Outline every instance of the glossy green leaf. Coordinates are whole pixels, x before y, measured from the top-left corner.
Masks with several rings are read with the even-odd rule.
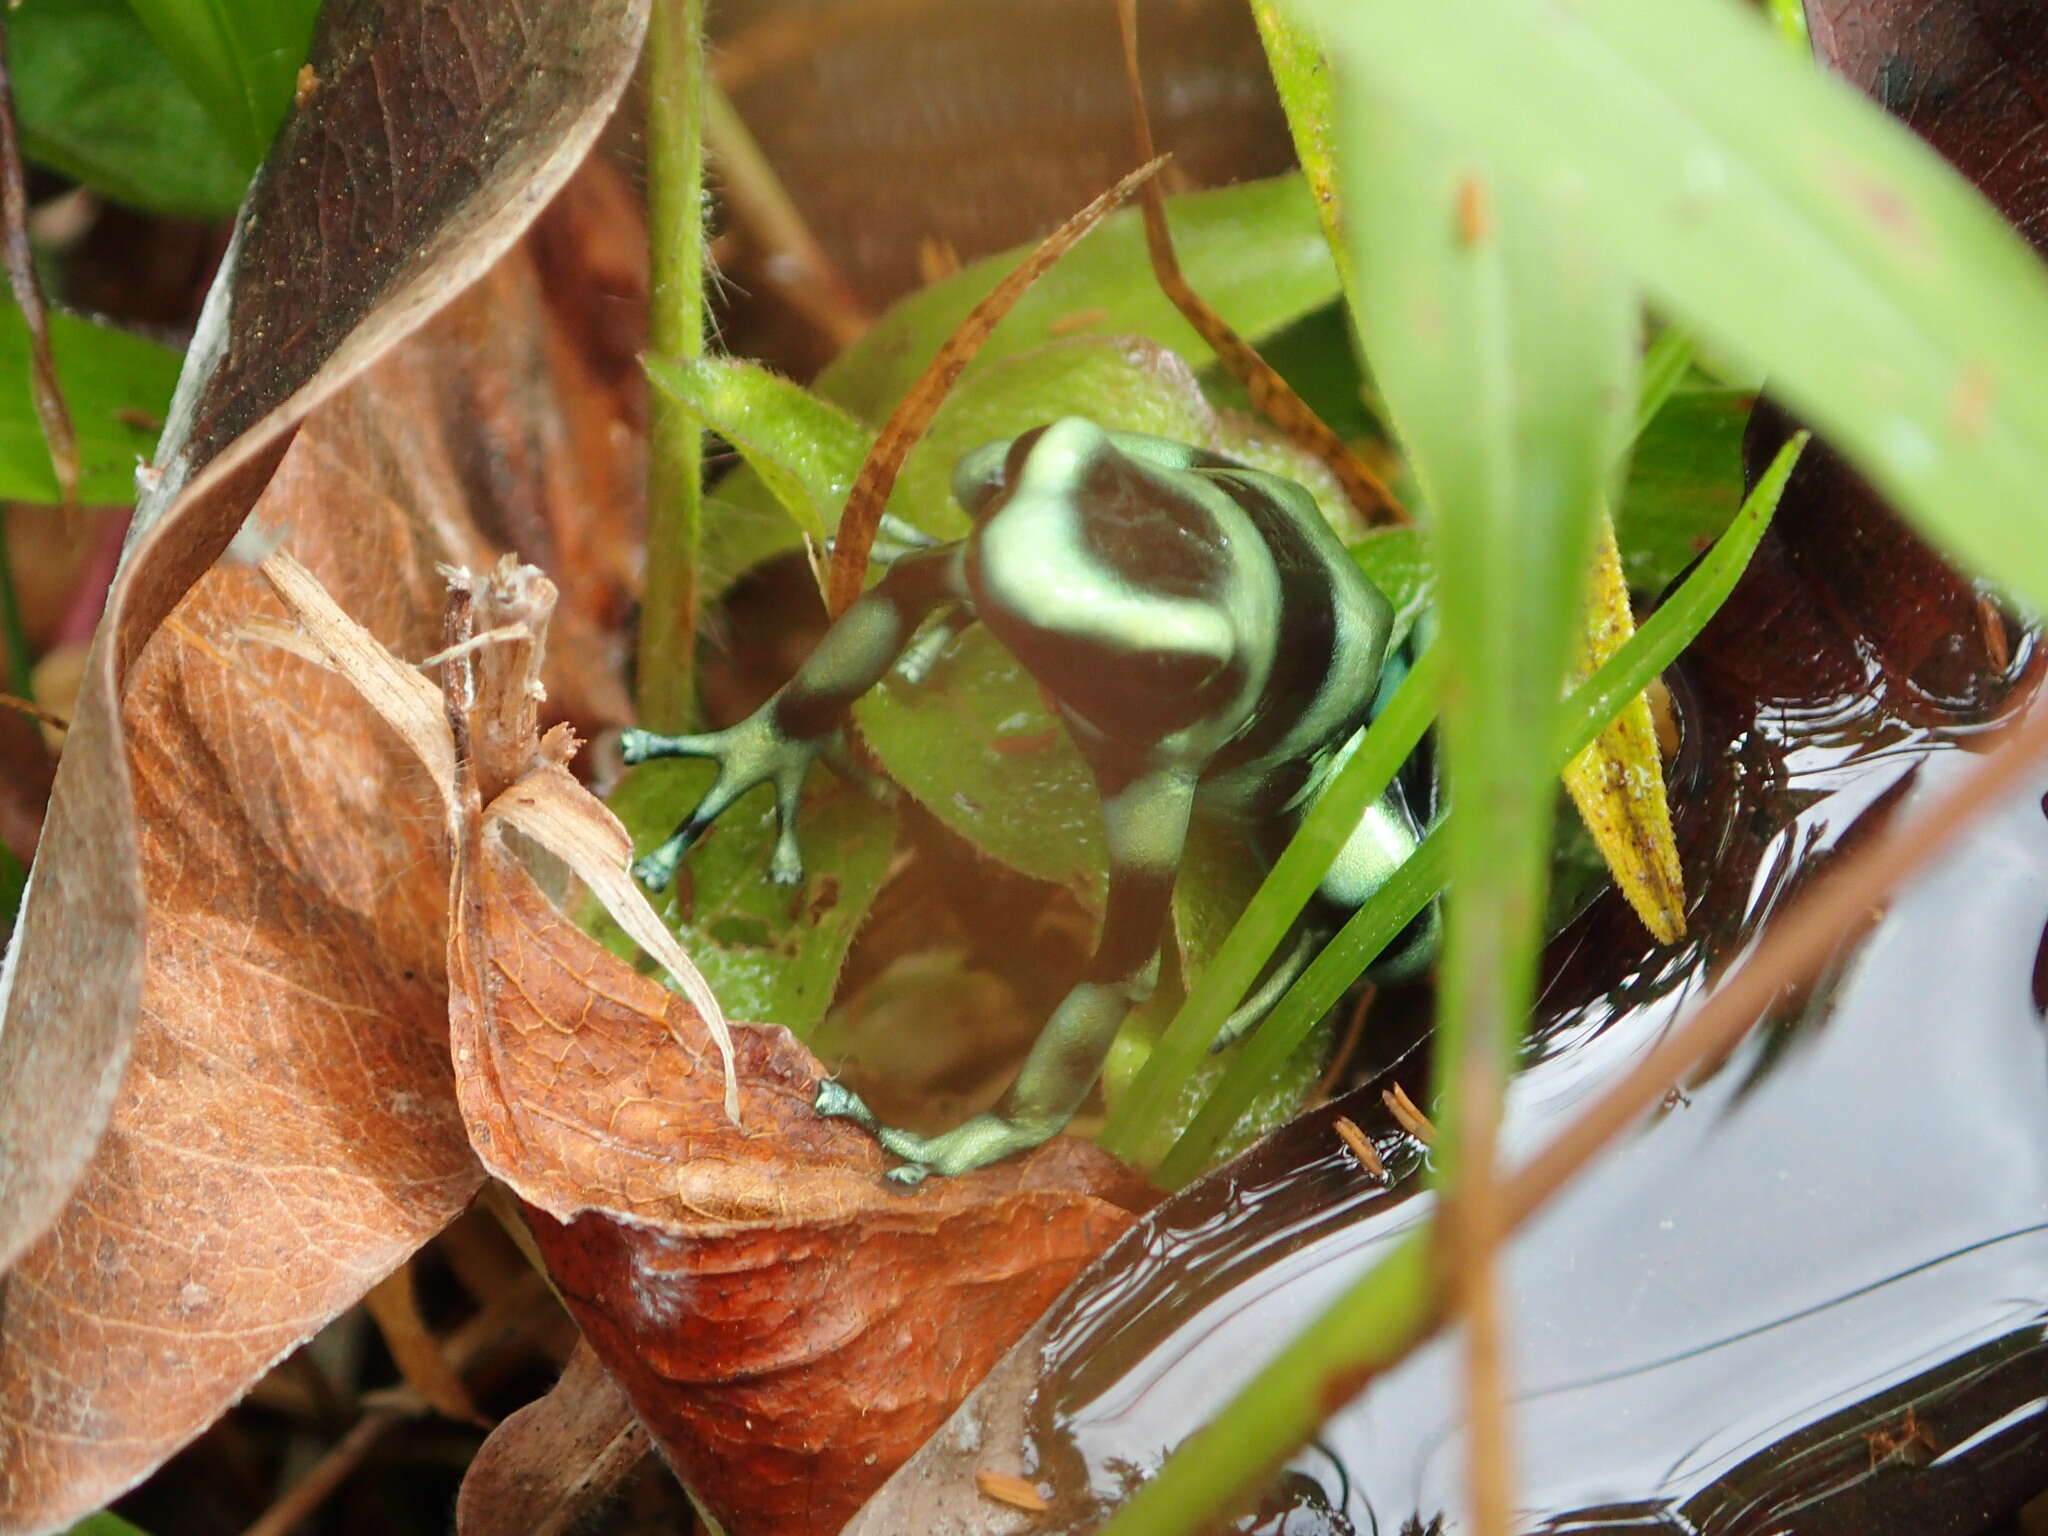
[[[1187,280],[1247,338],[1254,341],[1336,297],[1339,283],[1307,187],[1297,174],[1173,198],[1167,205],[1179,255]],[[1038,281],[989,337],[974,365],[975,369],[1054,340],[1080,335],[1136,335],[1156,340],[1200,367],[1211,352],[1158,288],[1147,259],[1137,210],[1114,213]],[[880,419],[893,406],[975,304],[1028,253],[1022,248],[979,260],[904,299],[818,377],[817,392],[865,419]]]
[[[81,467],[79,495],[87,504],[125,504],[134,500],[134,468],[154,447],[180,366],[177,352],[119,330],[62,313],[50,314],[52,349],[75,431]],[[10,304],[0,303],[0,499],[55,503],[57,487],[31,394],[28,333],[19,312]]]
[[[1035,682],[983,627],[975,626],[962,634],[922,681],[912,684],[893,673],[855,705],[854,714],[862,733],[891,776],[945,824],[980,850],[1026,874],[1067,887],[1093,913],[1102,910],[1107,868],[1100,807],[1091,778],[1065,731],[1045,710]]]
[[[130,6],[241,161],[245,172],[252,172],[261,161],[295,93],[298,72],[306,56],[320,0],[129,0]]]
[[[733,446],[801,532],[822,541],[836,525],[845,496],[872,443],[873,434],[850,416],[794,383],[757,364],[729,357],[671,358],[649,356],[644,362],[650,380],[684,410]]]
[[[1286,176],[1173,199],[1169,205],[1182,263],[1192,283],[1253,342],[1331,302],[1338,294],[1337,276],[1302,178]],[[1040,279],[993,332],[960,388],[1008,358],[1060,341],[1138,337],[1160,342],[1199,369],[1212,354],[1156,287],[1134,210],[1113,215]],[[878,425],[975,303],[1028,253],[1019,249],[982,260],[900,301],[818,378],[815,392],[862,422]],[[741,472],[724,480],[706,517],[702,547],[705,592],[712,594],[754,565],[797,546],[793,531],[773,512],[775,499],[753,474]],[[898,492],[891,509],[920,526],[946,525],[943,504]],[[919,483],[943,486],[952,465],[922,476]],[[1050,404],[1049,414],[1086,413],[1086,406]]]
[[[1626,578],[1634,591],[1655,594],[1669,585],[1726,527],[1742,498],[1742,438],[1756,397],[1753,392],[1716,385],[1695,374],[1677,387],[1637,440],[1615,519]]]
[[[1389,642],[1390,651],[1403,644],[1428,606],[1434,587],[1434,568],[1424,535],[1417,528],[1392,528],[1369,535],[1349,546],[1351,555],[1365,576],[1390,600],[1396,612]]]
[[[1568,199],[1579,226],[1598,231],[1603,253],[1705,344],[1768,372],[1774,392],[1818,427],[1936,542],[2038,608],[2048,608],[2048,541],[2040,538],[2036,505],[2048,466],[2048,275],[2017,233],[1934,152],[1856,92],[1793,56],[1754,12],[1722,0],[1585,0],[1563,9],[1545,0],[1445,0],[1429,6],[1354,6],[1318,0],[1331,47],[1354,78],[1457,123],[1514,174]]]
[[[145,1532],[139,1527],[110,1511],[101,1511],[85,1518],[67,1529],[63,1536],[146,1536]]]
[[[251,166],[222,132],[124,0],[26,0],[7,20],[9,61],[25,156],[117,202],[174,216],[221,217],[234,212],[248,182]]]
[[[887,872],[895,839],[896,813],[824,767],[812,774],[797,822],[806,878],[796,887],[770,884],[765,876],[776,833],[771,790],[764,786],[726,811],[692,850],[675,883],[654,903],[735,1019],[784,1024],[802,1036],[828,1009],[849,947]],[[708,786],[714,770],[708,763],[663,760],[641,766],[626,777],[608,801],[643,853],[666,837]],[[592,929],[614,954],[644,964],[636,947],[605,918]]]

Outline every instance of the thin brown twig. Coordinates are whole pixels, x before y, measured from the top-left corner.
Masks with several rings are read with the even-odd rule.
[[[960,374],[1014,303],[1060,256],[1163,167],[1164,159],[1152,159],[1124,177],[1057,228],[965,317],[889,417],[849,491],[836,536],[827,592],[828,613],[836,619],[860,594],[877,527],[900,468]]]
[[[823,248],[740,115],[723,91],[711,84],[705,95],[705,144],[719,171],[723,203],[768,251],[772,259],[765,264],[766,278],[791,308],[841,349],[853,344],[871,325],[874,317]]]
[[[1361,517],[1373,524],[1404,523],[1411,519],[1391,491],[1275,370],[1191,287],[1179,265],[1166,217],[1163,193],[1155,183],[1146,185],[1141,200],[1148,250],[1157,284],[1250,395],[1256,409],[1282,431],[1326,464]],[[1117,0],[1138,159],[1149,162],[1156,155],[1137,52],[1136,0]]]
[[[363,1414],[346,1434],[246,1529],[241,1536],[286,1536],[326,1500],[395,1426],[417,1416],[414,1408],[376,1407]],[[545,1303],[553,1311],[552,1294],[544,1277],[536,1272],[520,1285],[506,1290],[447,1337],[446,1356],[456,1370],[465,1371],[505,1335],[519,1325],[527,1312]],[[415,1399],[420,1410],[428,1406],[423,1399]]]
[[[11,694],[0,693],[0,707],[28,716],[54,729],[62,731],[69,729],[69,720],[64,716],[30,701]]]
[[[47,310],[35,268],[28,230],[27,193],[12,96],[4,23],[0,23],[0,242],[4,242],[5,262],[12,291],[25,323],[30,342],[31,391],[63,505],[75,508],[78,498],[79,462],[76,439],[52,355]]]
[[[1377,987],[1368,980],[1360,988],[1343,1034],[1322,1075],[1307,1101],[1311,1106],[1326,1101],[1349,1065],[1361,1040],[1368,1013],[1376,997]]]
[[[1503,1374],[1504,1325],[1500,1307],[1497,1258],[1500,1235],[1500,1190],[1495,1161],[1503,1089],[1500,1063],[1490,1041],[1476,1042],[1453,1079],[1458,1099],[1456,1124],[1460,1127],[1456,1188],[1447,1192],[1441,1216],[1454,1306],[1465,1315],[1464,1380],[1467,1419],[1468,1499],[1477,1536],[1508,1536],[1511,1507],[1511,1433]]]

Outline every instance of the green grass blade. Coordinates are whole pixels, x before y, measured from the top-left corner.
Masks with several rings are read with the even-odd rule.
[[[1633,422],[1638,316],[1634,295],[1548,191],[1529,188],[1432,113],[1393,95],[1355,88],[1338,100],[1338,141],[1359,282],[1349,296],[1361,339],[1427,510],[1437,562],[1437,603],[1447,675],[1441,737],[1449,803],[1487,808],[1446,826],[1450,888],[1438,1000],[1438,1071],[1463,1070],[1468,1054],[1491,1062],[1490,1078],[1502,1081],[1533,994],[1553,806],[1550,734],[1585,597],[1587,565],[1598,513]],[[1455,1172],[1459,1160],[1454,1105],[1440,1108],[1439,1168]]]

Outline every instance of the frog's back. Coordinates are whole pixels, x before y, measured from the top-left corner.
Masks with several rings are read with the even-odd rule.
[[[1110,433],[1071,417],[967,457],[956,479],[956,495],[976,517],[966,572],[979,615],[1080,726],[1153,757],[1178,760],[1249,810],[1283,801],[1366,716],[1393,617],[1385,599],[1363,578],[1304,488],[1196,448],[1155,438]]]

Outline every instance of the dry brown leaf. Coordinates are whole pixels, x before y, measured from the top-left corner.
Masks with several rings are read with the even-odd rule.
[[[586,1342],[579,1344],[556,1384],[547,1394],[511,1415],[489,1436],[466,1470],[456,1508],[457,1536],[556,1536],[572,1529],[650,1454],[651,1444],[629,1401]]]
[[[723,1114],[718,1051],[688,1004],[606,952],[555,912],[502,841],[497,822],[476,825],[460,858],[450,955],[452,1032],[461,1101],[479,1156],[532,1206],[534,1232],[572,1310],[678,1471],[733,1535],[836,1531],[862,1499],[933,1430],[1069,1279],[1129,1222],[1126,1208],[1144,1200],[1120,1166],[1092,1148],[1062,1139],[1029,1158],[903,1195],[880,1178],[888,1161],[868,1134],[810,1110],[822,1068],[785,1029],[742,1025],[734,1030],[743,1093],[740,1127]]]
[[[138,536],[112,594],[58,778],[38,859],[0,989],[0,1266],[9,1263],[54,1220],[105,1128],[129,1053],[143,982],[143,885],[119,704],[143,644],[228,542],[276,468],[301,420],[468,285],[505,251],[579,163],[625,83],[645,22],[645,0],[598,0],[578,6],[523,6],[507,0],[339,0],[325,9],[310,60],[323,88],[287,122],[248,200],[198,330],[136,521]]]
[[[0,1346],[0,1531],[30,1530],[85,1512],[137,1479],[213,1419],[274,1360],[353,1301],[463,1207],[480,1178],[454,1107],[446,1044],[445,982],[448,812],[431,777],[337,670],[267,639],[291,622],[257,571],[233,564],[205,575],[136,666],[123,715],[149,901],[148,970],[133,1067],[109,1132],[76,1199],[8,1279]],[[491,456],[489,425],[446,405],[448,381],[475,378],[478,336],[494,314],[541,312],[534,266],[522,253],[315,414],[294,439],[257,513],[344,607],[399,656],[421,657],[441,646],[442,561],[485,562],[496,553],[469,515],[495,505],[464,467]],[[521,367],[535,401],[561,334],[504,331],[485,354]]]

